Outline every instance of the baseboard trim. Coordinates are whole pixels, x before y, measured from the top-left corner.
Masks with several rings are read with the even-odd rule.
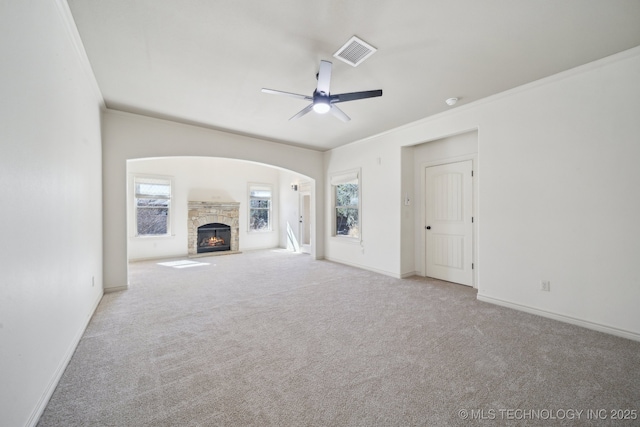
[[[400,278],[404,279],[415,276],[419,275],[418,272],[414,271],[412,271],[410,272],[401,274],[400,277]]]
[[[640,341],[640,334],[630,331],[597,323],[560,314],[523,305],[500,299],[478,294],[477,299],[481,301],[494,304],[540,316],[579,326],[589,329],[625,338],[636,341]]]
[[[110,287],[106,287],[102,290],[105,294],[110,293],[127,290],[128,289],[128,285],[124,285],[124,286]]]
[[[334,262],[340,264],[346,265],[357,268],[388,276],[399,279],[403,278],[398,274],[383,270],[381,270],[357,264],[334,259],[325,256],[324,259],[327,261]]]
[[[132,263],[152,261],[165,260],[180,258],[187,258],[191,256],[187,253],[183,253],[179,254],[171,255],[166,255],[151,257],[136,258],[128,259],[128,263]]]
[[[35,427],[38,423],[47,405],[71,359],[84,333],[104,294],[101,294],[93,304],[84,323],[75,336],[67,349],[61,362],[54,374],[49,384],[43,393],[27,422],[25,426]]]

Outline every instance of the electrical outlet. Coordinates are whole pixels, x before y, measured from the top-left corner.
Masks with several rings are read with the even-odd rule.
[[[551,292],[550,291],[550,281],[548,280],[542,280],[540,281],[541,287],[541,291]]]

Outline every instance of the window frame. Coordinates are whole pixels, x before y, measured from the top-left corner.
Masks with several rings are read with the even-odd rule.
[[[331,224],[332,228],[331,233],[332,238],[338,239],[342,241],[354,243],[361,243],[363,234],[362,225],[362,178],[361,169],[358,168],[330,174],[329,182],[331,187]],[[338,234],[337,229],[337,208],[357,209],[358,215],[357,228],[358,226],[358,236],[353,236]],[[350,183],[355,183],[358,189],[357,196],[357,205],[338,206],[337,201],[337,186]]]
[[[247,233],[263,233],[272,232],[274,228],[273,225],[273,208],[274,192],[272,184],[262,183],[248,183],[247,188]],[[255,229],[251,228],[251,215],[252,211],[257,209],[267,211],[268,219],[267,229]],[[253,199],[258,199],[262,200],[266,198],[256,197],[252,197],[252,190],[263,191],[269,191],[270,195],[268,199],[268,208],[253,208],[251,203]]]
[[[173,237],[173,202],[174,181],[173,177],[158,175],[134,174],[132,177],[132,192],[133,210],[132,214],[133,218],[133,237],[143,239]],[[168,200],[167,213],[167,229],[165,234],[141,234],[138,229],[138,198],[159,199],[163,199]],[[148,194],[147,197],[139,197],[140,194],[136,192],[136,185],[145,181],[158,181],[169,186],[169,197]]]

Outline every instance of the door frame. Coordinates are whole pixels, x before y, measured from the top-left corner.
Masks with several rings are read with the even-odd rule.
[[[426,168],[471,160],[473,173],[472,186],[472,214],[474,218],[472,229],[472,261],[474,265],[472,286],[477,289],[478,285],[479,258],[478,255],[478,227],[480,220],[478,213],[479,198],[478,200],[479,177],[478,156],[476,152],[472,154],[464,155],[431,161],[422,162],[419,164],[420,172],[420,179],[418,187],[416,190],[416,207],[419,211],[416,217],[416,249],[421,248],[417,252],[416,261],[419,275],[426,277],[426,202],[425,198],[426,190]]]
[[[298,215],[298,226],[299,252],[311,254],[313,242],[312,223],[312,206],[313,204],[311,186],[311,182],[304,182],[299,184]],[[309,244],[305,245],[304,242],[304,229],[305,225],[302,221],[304,212],[304,208],[303,201],[305,196],[309,196],[309,207],[306,215],[309,226]]]

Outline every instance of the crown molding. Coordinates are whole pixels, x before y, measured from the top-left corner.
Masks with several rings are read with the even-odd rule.
[[[68,35],[76,52],[77,57],[93,91],[95,96],[98,98],[101,108],[104,110],[106,107],[105,101],[98,84],[76,25],[72,14],[66,0],[55,0],[54,3],[62,20]]]

